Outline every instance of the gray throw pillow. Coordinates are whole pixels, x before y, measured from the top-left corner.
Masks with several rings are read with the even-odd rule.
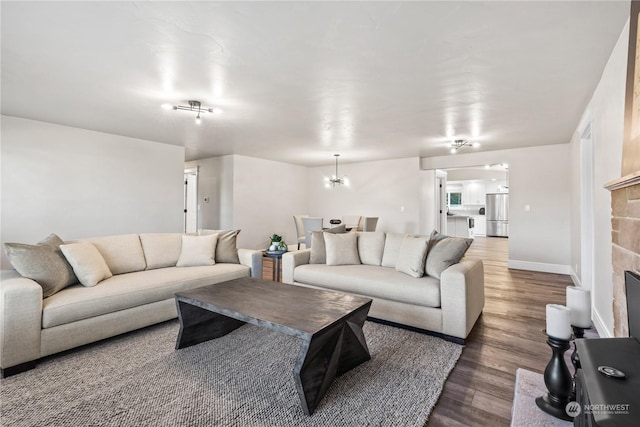
[[[420,237],[406,236],[401,244],[396,263],[395,270],[416,278],[422,277],[424,275],[425,265],[425,259],[427,255],[428,244],[429,238],[425,237]]]
[[[73,284],[78,283],[78,279],[74,273],[72,268],[59,248],[64,242],[56,234],[51,234],[47,238],[35,245],[16,243],[5,243],[4,248],[11,264],[21,276],[34,280],[42,287],[44,299]]]
[[[237,247],[237,237],[241,230],[208,230],[204,229],[199,233],[200,235],[217,234],[218,238],[216,249],[215,258],[215,263],[229,263],[240,264]]]
[[[434,230],[431,235],[431,239],[429,243],[429,248],[426,261],[425,271],[427,275],[440,279],[441,273],[450,266],[459,262],[467,251],[474,239],[451,237],[438,233]]]
[[[338,234],[346,233],[346,226],[343,224],[326,230],[320,231],[315,231],[311,233],[311,243],[310,264],[326,264],[326,247],[323,233],[327,233]]]
[[[383,253],[386,239],[385,232],[379,231],[374,232],[357,232],[358,238],[358,252],[362,264],[380,266],[382,261]]]
[[[324,233],[324,236],[326,248],[326,265],[345,265],[360,264],[360,261],[357,248],[357,237],[356,233],[342,233],[340,234]]]

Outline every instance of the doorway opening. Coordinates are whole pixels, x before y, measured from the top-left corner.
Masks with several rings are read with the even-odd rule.
[[[185,169],[184,174],[184,233],[194,233],[198,231],[198,188],[198,167],[195,168]]]

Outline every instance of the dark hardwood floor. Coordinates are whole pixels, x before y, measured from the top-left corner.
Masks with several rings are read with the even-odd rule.
[[[543,330],[545,326],[545,306],[549,303],[565,304],[565,287],[574,285],[569,276],[520,270],[507,269],[508,249],[508,238],[476,238],[466,255],[483,259],[485,272],[485,307],[483,313],[466,341],[461,357],[448,379],[438,402],[426,426],[508,426],[510,422],[516,369],[520,367],[542,374],[551,355]]]
[[[545,306],[549,303],[565,304],[565,287],[573,285],[569,276],[507,269],[508,251],[508,239],[476,237],[466,256],[481,258],[484,262],[485,276],[485,309],[466,341],[461,357],[448,379],[439,400],[430,417],[427,426],[508,426],[510,422],[516,369],[520,367],[542,374],[552,352],[545,343],[546,337],[542,331],[545,327]],[[263,278],[272,279],[272,260],[264,259]]]

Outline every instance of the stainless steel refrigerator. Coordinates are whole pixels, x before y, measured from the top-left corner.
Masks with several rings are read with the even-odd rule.
[[[508,193],[488,193],[486,196],[486,235],[496,237],[508,237]]]

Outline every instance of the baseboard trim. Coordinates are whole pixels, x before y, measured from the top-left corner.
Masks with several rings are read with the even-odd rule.
[[[573,268],[570,268],[571,271],[570,274],[572,281],[574,284],[574,286],[582,288],[582,284],[580,280],[577,275],[577,274]]]
[[[524,261],[508,259],[508,268],[513,269],[525,270],[534,271],[567,275],[571,275],[571,267],[568,265],[553,264],[547,263],[543,263]]]
[[[592,311],[592,319],[595,327],[598,333],[601,338],[613,338],[614,336],[613,332],[608,329],[605,325],[598,311],[593,306]]]

